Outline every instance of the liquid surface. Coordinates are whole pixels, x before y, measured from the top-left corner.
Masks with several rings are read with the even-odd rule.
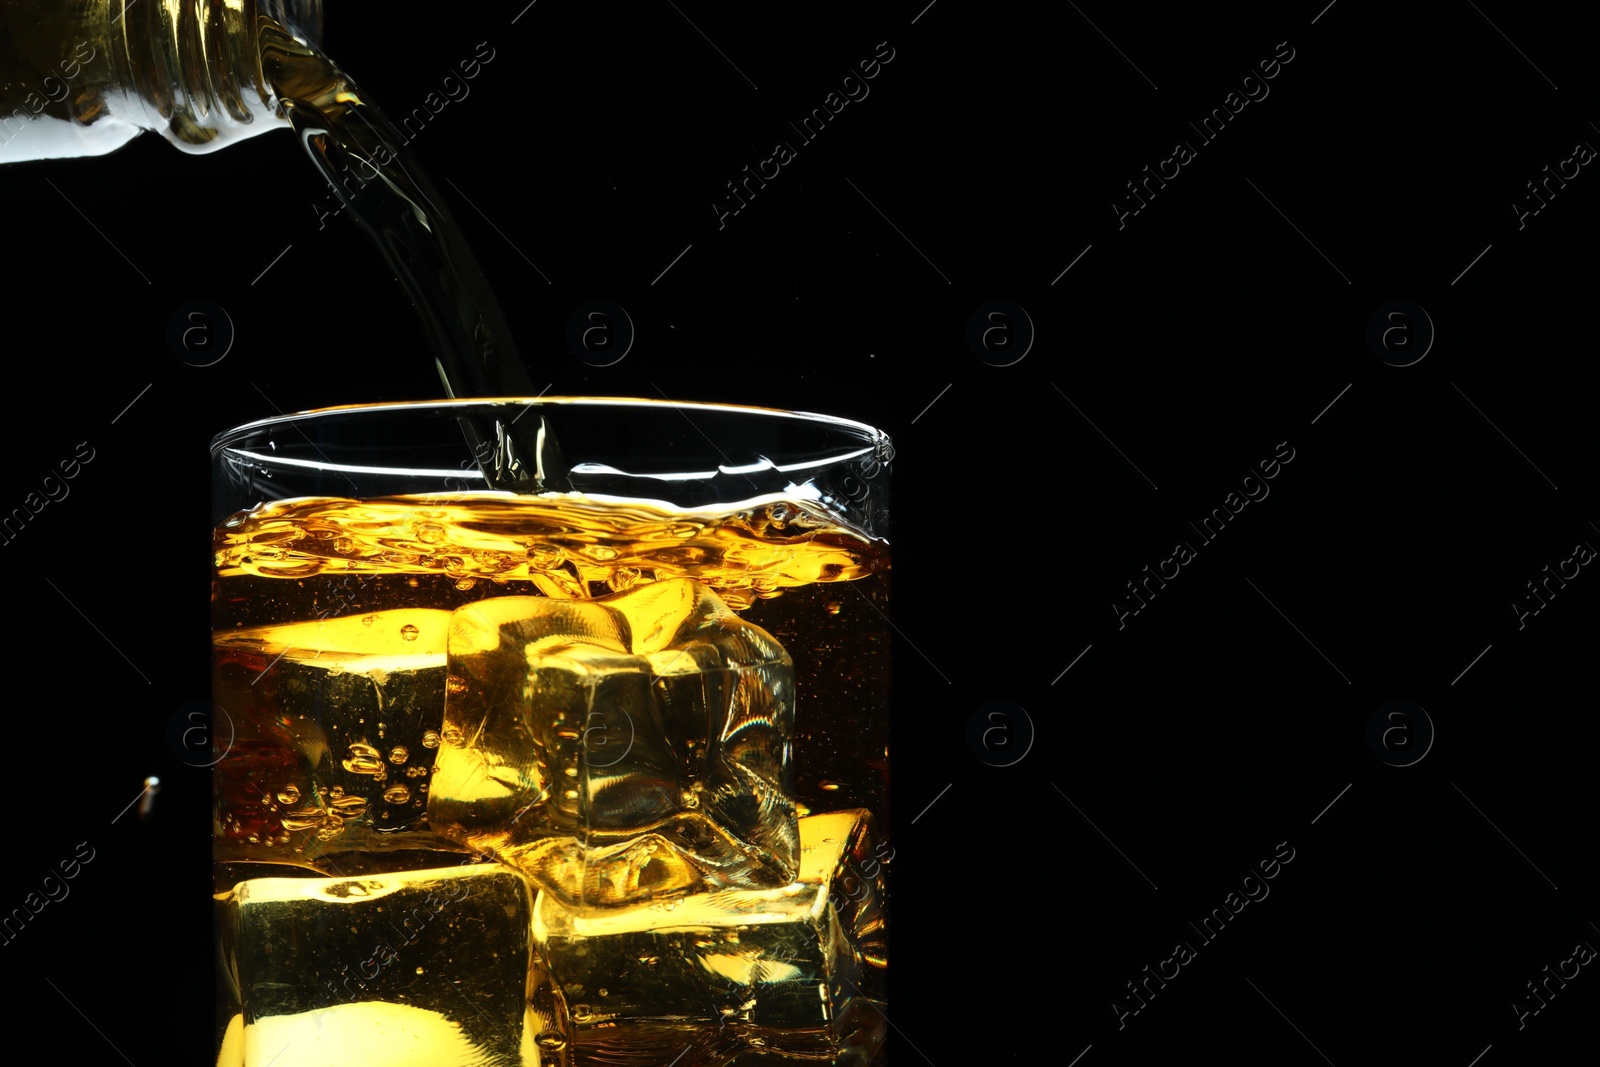
[[[645,503],[597,503],[578,496],[511,497],[476,494],[441,494],[429,497],[368,500],[313,499],[280,503],[233,517],[216,533],[214,563],[219,581],[241,578],[305,579],[320,576],[443,575],[465,594],[481,583],[527,582],[546,597],[586,598],[624,591],[639,583],[671,578],[691,578],[714,590],[735,610],[799,586],[856,579],[887,568],[888,547],[838,525],[805,503],[777,502],[734,514],[677,511]],[[221,620],[225,627],[249,623],[254,604],[244,603]]]

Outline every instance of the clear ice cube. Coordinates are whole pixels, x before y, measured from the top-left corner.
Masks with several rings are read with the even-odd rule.
[[[251,879],[217,900],[224,999],[219,1067],[318,1067],[366,1060],[379,1039],[385,1064],[534,1067],[540,1063],[541,1036],[547,1046],[564,1025],[554,1012],[539,1010],[540,963],[530,936],[532,894],[522,876],[492,863],[340,880],[317,877]]]
[[[810,1062],[863,1066],[871,1061],[885,1037],[885,850],[875,841],[869,813],[857,809],[799,819],[802,858],[796,882],[777,889],[731,889],[601,911],[570,909],[549,893],[540,893],[534,907],[534,939],[566,1014],[575,1063],[622,1067],[657,1067],[676,1058],[680,1067],[724,1067],[728,1064]]]
[[[794,669],[788,653],[765,631],[741,619],[710,589],[689,579],[674,578],[587,602],[540,597],[501,597],[454,611],[448,637],[445,715],[426,813],[431,830],[515,866],[569,907],[608,907],[709,889],[787,886],[799,868],[798,826],[790,789],[790,751],[795,699]]]
[[[441,610],[399,609],[233,632],[216,643],[215,703],[225,712],[227,753],[216,766],[214,843],[218,861],[285,863],[311,867],[327,875],[449,865],[449,854],[467,851],[428,832],[425,809],[444,698],[446,672],[445,645],[451,614]]]

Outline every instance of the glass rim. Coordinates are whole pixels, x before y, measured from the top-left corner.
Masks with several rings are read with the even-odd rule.
[[[895,452],[888,433],[866,423],[837,416],[759,406],[633,397],[527,396],[394,401],[337,405],[259,419],[221,432],[210,443],[213,518],[216,522],[263,503],[326,497],[357,499],[487,493],[522,496],[576,495],[601,504],[641,504],[671,511],[702,513],[742,510],[784,501],[825,511],[833,521],[874,539],[888,539],[890,463]],[[508,441],[520,470],[535,473],[500,482],[501,451]]]
[[[438,410],[478,408],[521,404],[528,410],[538,406],[607,406],[738,413],[807,421],[860,432],[869,440],[888,439],[888,434],[880,428],[853,419],[817,413],[761,406],[714,402],[676,401],[658,398],[586,396],[540,396],[532,397],[499,397],[388,401],[335,405],[276,415],[233,426],[214,435],[208,449],[213,458],[235,438],[268,428],[289,426],[299,421],[358,412],[389,412],[407,410]]]

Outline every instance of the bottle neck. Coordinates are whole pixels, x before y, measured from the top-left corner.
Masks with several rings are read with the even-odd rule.
[[[263,74],[260,43],[262,34],[320,34],[320,1],[304,0],[110,0],[113,49],[126,64],[126,87],[131,102],[143,107],[145,115],[139,125],[157,131],[180,148],[191,153],[207,153],[249,137],[288,125],[274,91]],[[289,28],[300,19],[311,26]]]

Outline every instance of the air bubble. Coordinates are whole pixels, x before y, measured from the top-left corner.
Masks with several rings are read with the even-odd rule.
[[[359,817],[365,813],[368,805],[367,799],[359,796],[345,796],[331,801],[330,805],[335,815],[345,819]]]
[[[432,523],[424,523],[417,527],[417,539],[428,544],[437,544],[443,542],[446,538],[446,532],[443,527]]]
[[[391,804],[404,804],[410,801],[411,797],[409,788],[402,784],[396,784],[385,790],[383,794],[384,800]]]
[[[291,784],[283,787],[277,794],[277,800],[284,805],[291,805],[297,802],[300,798],[300,791],[295,785]]]
[[[409,623],[401,627],[400,632],[403,639],[407,641],[416,641],[419,635],[419,630],[417,626]]]
[[[841,603],[838,601],[828,601],[825,605],[826,611],[831,615],[838,615],[841,609]]]
[[[529,545],[527,549],[527,557],[530,568],[541,570],[549,570],[561,563],[564,555],[561,549],[555,546],[540,542],[536,542]]]
[[[403,745],[394,747],[389,754],[388,758],[390,762],[397,765],[406,763],[409,757],[409,750]]]
[[[542,1052],[558,1052],[565,1048],[567,1044],[566,1038],[558,1032],[552,1031],[543,1031],[535,1037],[535,1043]]]
[[[444,729],[442,736],[444,742],[453,746],[459,746],[463,744],[464,736],[460,728],[449,726]],[[424,737],[424,745],[428,747],[436,747],[438,742],[438,735],[434,735],[436,740],[433,745],[428,745],[428,735]],[[430,730],[429,735],[434,734]]]
[[[350,773],[364,775],[375,775],[383,770],[381,754],[375,747],[364,742],[355,742],[350,744],[347,756],[342,761],[343,768]]]

